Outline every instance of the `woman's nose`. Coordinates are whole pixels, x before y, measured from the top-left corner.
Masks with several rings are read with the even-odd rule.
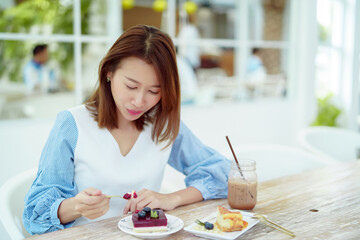
[[[134,97],[132,102],[134,106],[138,107],[139,108],[144,106],[145,102],[145,98],[143,93],[142,92],[138,92]]]

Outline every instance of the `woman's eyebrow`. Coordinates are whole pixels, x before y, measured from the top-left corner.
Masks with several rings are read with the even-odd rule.
[[[137,84],[142,84],[140,82],[132,78],[125,76],[125,78],[132,82],[136,83]],[[151,87],[160,88],[160,85],[151,85],[153,86],[149,86]]]

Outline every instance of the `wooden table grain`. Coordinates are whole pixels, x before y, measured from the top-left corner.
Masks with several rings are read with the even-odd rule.
[[[346,163],[321,169],[284,177],[260,183],[258,187],[258,202],[253,212],[264,214],[270,219],[296,233],[296,239],[360,239],[360,161],[355,161],[350,163]],[[51,233],[30,237],[31,240],[50,239],[138,239],[122,232],[118,229],[117,224],[121,217],[116,217]],[[185,226],[190,225],[197,218],[203,218],[215,211],[217,205],[228,207],[226,199],[204,201],[179,208],[166,213],[182,218]],[[277,231],[260,223],[239,238],[242,239],[294,239],[286,234]],[[182,230],[163,239],[201,239],[183,230]]]

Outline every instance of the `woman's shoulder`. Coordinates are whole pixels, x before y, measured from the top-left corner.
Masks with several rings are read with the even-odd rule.
[[[66,110],[61,111],[57,114],[56,121],[56,122],[60,122],[69,121],[69,120],[74,121],[78,116],[83,115],[86,113],[87,113],[87,111],[84,105],[80,105]]]
[[[71,108],[66,111],[68,111],[74,115],[75,114],[81,114],[88,113],[88,111],[85,105],[86,104],[81,104],[83,105],[76,106]]]
[[[190,133],[191,135],[192,133],[191,131],[186,124],[181,120],[180,123],[179,131],[179,135],[188,134]]]
[[[67,125],[73,125],[73,124],[77,125],[80,120],[84,119],[89,118],[89,112],[86,108],[85,105],[81,105],[59,112],[57,115],[55,125],[63,126],[64,124]]]
[[[71,112],[67,110],[65,110],[58,113],[54,124],[51,132],[51,136],[56,138],[57,139],[65,138],[67,139],[71,138],[76,137],[77,133],[77,126],[73,116]]]
[[[83,104],[69,109],[68,110],[72,115],[76,121],[89,121],[87,120],[91,119],[91,114],[89,110],[87,108],[85,104]]]
[[[89,130],[90,129],[98,129],[98,125],[93,116],[93,113],[89,111],[85,104],[81,104],[83,105],[78,106],[68,109],[69,112],[72,116],[78,128],[85,128]]]

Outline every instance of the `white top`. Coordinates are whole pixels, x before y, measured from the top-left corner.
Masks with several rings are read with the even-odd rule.
[[[130,151],[126,156],[122,155],[116,141],[110,132],[105,128],[100,129],[92,118],[84,105],[69,110],[72,114],[78,128],[78,137],[77,144],[74,155],[75,173],[75,183],[77,184],[79,192],[91,186],[91,187],[102,190],[104,194],[111,195],[122,195],[133,190],[139,190],[143,188],[159,191],[165,167],[169,158],[171,147],[161,151],[161,149],[165,145],[155,144],[151,137],[151,127],[147,126],[140,134],[134,145]],[[121,215],[127,200],[119,198],[112,198],[110,201],[110,207],[108,212],[97,220]],[[74,225],[84,224],[91,221],[88,218],[82,217],[76,220]],[[153,159],[149,165],[149,158]],[[140,150],[146,148],[146,152]]]

